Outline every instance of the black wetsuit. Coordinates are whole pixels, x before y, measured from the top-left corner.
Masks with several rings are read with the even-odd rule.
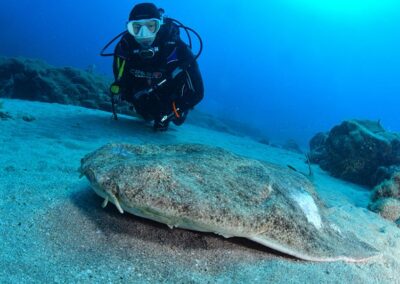
[[[158,33],[155,41],[152,46],[156,51],[153,57],[147,58],[140,54],[140,46],[131,34],[126,34],[122,37],[115,50],[114,63],[113,67],[116,83],[120,87],[121,98],[133,104],[137,112],[147,120],[152,120],[159,121],[163,116],[171,114],[177,109],[186,116],[187,112],[202,100],[204,93],[203,81],[198,66],[190,49],[180,38],[176,26],[171,28],[170,24],[168,25],[163,25]],[[165,78],[167,82],[150,94],[134,98],[136,93],[148,89],[164,80]],[[176,123],[180,125],[183,121]]]

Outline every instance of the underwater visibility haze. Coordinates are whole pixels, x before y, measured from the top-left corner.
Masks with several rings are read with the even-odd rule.
[[[324,131],[343,120],[355,118],[378,120],[389,130],[399,131],[400,123],[397,117],[400,91],[400,36],[399,2],[394,0],[348,0],[330,0],[324,1],[308,0],[260,1],[195,1],[185,2],[175,0],[153,2],[166,10],[166,14],[197,30],[204,40],[204,51],[199,61],[205,85],[205,97],[198,108],[216,115],[241,121],[259,127],[271,140],[284,141],[292,137],[304,146],[315,132]],[[136,1],[111,1],[103,0],[94,2],[70,1],[21,0],[3,2],[0,17],[2,29],[0,36],[0,54],[7,56],[18,56],[40,58],[54,65],[86,68],[94,63],[96,71],[112,76],[111,59],[98,57],[99,51],[107,42],[124,29],[130,11]]]

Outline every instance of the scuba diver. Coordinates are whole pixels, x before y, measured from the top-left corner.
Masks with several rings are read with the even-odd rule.
[[[101,55],[106,56],[114,56],[113,71],[115,79],[110,88],[113,106],[114,119],[117,119],[115,108],[118,103],[123,100],[131,104],[137,113],[147,121],[153,121],[154,130],[161,131],[167,130],[170,122],[179,126],[183,124],[190,110],[202,100],[204,95],[204,88],[201,74],[196,61],[202,50],[202,42],[200,36],[193,30],[174,19],[163,16],[164,11],[151,3],[142,3],[134,6],[129,16],[129,20],[127,24],[127,30],[117,36],[103,48]],[[200,42],[200,52],[195,56],[191,51],[192,41],[189,32],[195,33]],[[105,49],[120,36],[121,38],[116,46],[113,54],[104,54]],[[181,27],[186,31],[190,44],[186,44],[180,37]]]

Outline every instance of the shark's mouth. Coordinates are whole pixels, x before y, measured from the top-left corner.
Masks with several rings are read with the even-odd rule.
[[[108,195],[110,196],[105,197],[104,202],[103,200],[102,207],[104,208],[106,207],[109,201],[111,201],[116,207],[121,214],[125,213],[124,212],[124,211],[121,206],[118,200],[115,196],[116,195],[110,194]],[[112,200],[109,200],[110,199]]]
[[[120,213],[123,214],[124,212],[124,211],[118,199],[113,193],[102,190],[95,186],[92,186],[92,187],[97,194],[103,198],[104,198],[104,200],[102,204],[102,207],[105,208],[108,204],[109,201],[114,204]]]

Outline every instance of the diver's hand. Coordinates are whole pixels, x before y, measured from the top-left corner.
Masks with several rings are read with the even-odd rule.
[[[173,112],[172,112],[168,114],[161,114],[155,119],[153,127],[155,131],[164,131],[168,130],[169,124],[172,121],[176,118],[176,114]]]
[[[163,117],[160,117],[154,121],[153,129],[156,131],[167,131],[169,127],[170,120],[163,119]]]

